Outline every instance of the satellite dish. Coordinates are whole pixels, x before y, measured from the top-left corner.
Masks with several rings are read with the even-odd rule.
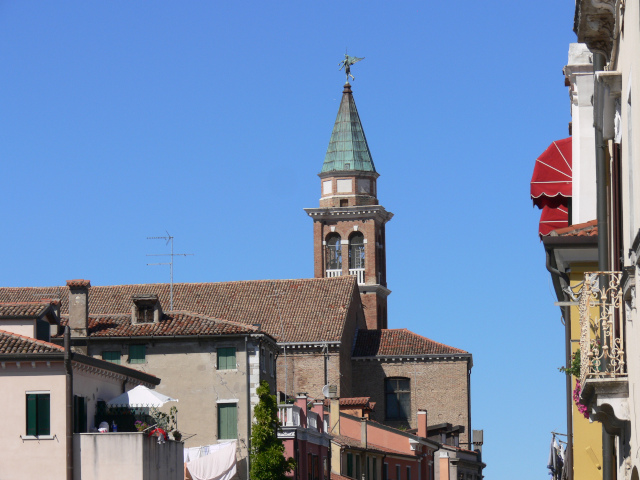
[[[322,393],[325,398],[328,398],[329,396],[329,383],[322,388]]]

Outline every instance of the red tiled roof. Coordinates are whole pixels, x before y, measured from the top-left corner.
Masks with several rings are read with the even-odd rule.
[[[578,237],[597,237],[598,233],[597,220],[593,220],[591,221],[579,224],[575,224],[567,227],[556,229],[550,232],[550,236]]]
[[[192,312],[215,319],[222,319],[250,325],[261,324],[261,329],[279,340],[293,342],[337,341],[341,339],[348,309],[352,301],[358,294],[356,279],[352,275],[332,278],[285,280],[264,280],[214,283],[174,283],[174,311]],[[170,284],[138,284],[140,285],[94,286],[89,287],[89,311],[91,315],[130,315],[133,295],[150,294],[157,295],[164,309],[169,309]],[[69,291],[67,287],[44,287],[10,288],[0,288],[0,302],[32,301],[40,299],[44,296],[61,299],[61,314],[68,314],[68,299]]]
[[[342,398],[339,398],[339,407],[354,407],[369,408],[373,409],[376,402],[370,402],[370,397],[346,397]],[[330,399],[325,399],[324,402],[325,406],[330,404]]]
[[[405,329],[387,329],[383,330],[359,330],[353,354],[354,357],[387,356],[403,356],[441,354],[466,354],[466,351],[445,345],[434,341]]]
[[[171,312],[163,317],[158,323],[151,323],[131,324],[131,314],[95,316],[90,316],[88,330],[91,337],[107,337],[112,336],[119,337],[142,336],[213,335],[251,333],[258,332],[258,328],[253,326],[225,320],[216,319],[188,312]],[[69,322],[65,318],[61,323],[65,325]]]
[[[42,301],[40,302],[16,302],[0,303],[0,317],[12,318],[21,317],[37,318],[41,316],[50,306],[52,302],[50,301]]]
[[[339,398],[339,405],[344,406],[368,406],[371,397],[350,397],[346,398]]]
[[[64,348],[55,344],[43,341],[13,333],[0,330],[0,354],[23,354],[46,353],[59,353],[64,352]]]

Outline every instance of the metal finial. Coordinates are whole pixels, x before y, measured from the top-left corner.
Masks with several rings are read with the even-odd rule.
[[[360,58],[356,57],[352,57],[345,53],[345,59],[339,63],[340,67],[339,71],[345,68],[346,78],[346,83],[349,84],[349,76],[353,80],[355,80],[354,76],[350,72],[350,67],[355,63],[364,59],[365,57]]]

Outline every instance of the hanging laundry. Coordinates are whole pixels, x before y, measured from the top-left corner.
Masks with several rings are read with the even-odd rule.
[[[189,460],[186,464],[189,473],[194,480],[229,480],[235,475],[237,470],[236,459],[236,441],[226,443],[201,447],[195,447],[200,451],[197,455],[194,451],[192,455],[191,449],[184,449],[189,451]],[[203,454],[206,448],[207,454]]]

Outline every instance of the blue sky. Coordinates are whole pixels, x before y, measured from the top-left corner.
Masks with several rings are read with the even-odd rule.
[[[389,328],[407,328],[435,340],[470,351],[474,356],[472,383],[472,428],[485,430],[486,478],[544,479],[551,430],[565,432],[563,384],[563,330],[536,229],[539,215],[529,200],[529,182],[535,159],[553,140],[566,137],[571,110],[562,72],[573,35],[573,1],[517,2],[464,0],[455,3],[406,1],[298,2],[163,2],[12,2],[0,1],[0,173],[2,180],[1,286],[61,285],[69,278],[88,278],[95,285],[168,281],[168,267],[148,266],[146,254],[169,252],[164,242],[145,238],[171,232],[177,251],[195,255],[176,259],[175,282],[312,277],[312,222],[301,209],[319,206],[319,173],[339,104],[344,77],[337,67],[345,51],[366,59],[353,67],[353,91],[377,170],[379,202],[396,215],[387,227]]]

